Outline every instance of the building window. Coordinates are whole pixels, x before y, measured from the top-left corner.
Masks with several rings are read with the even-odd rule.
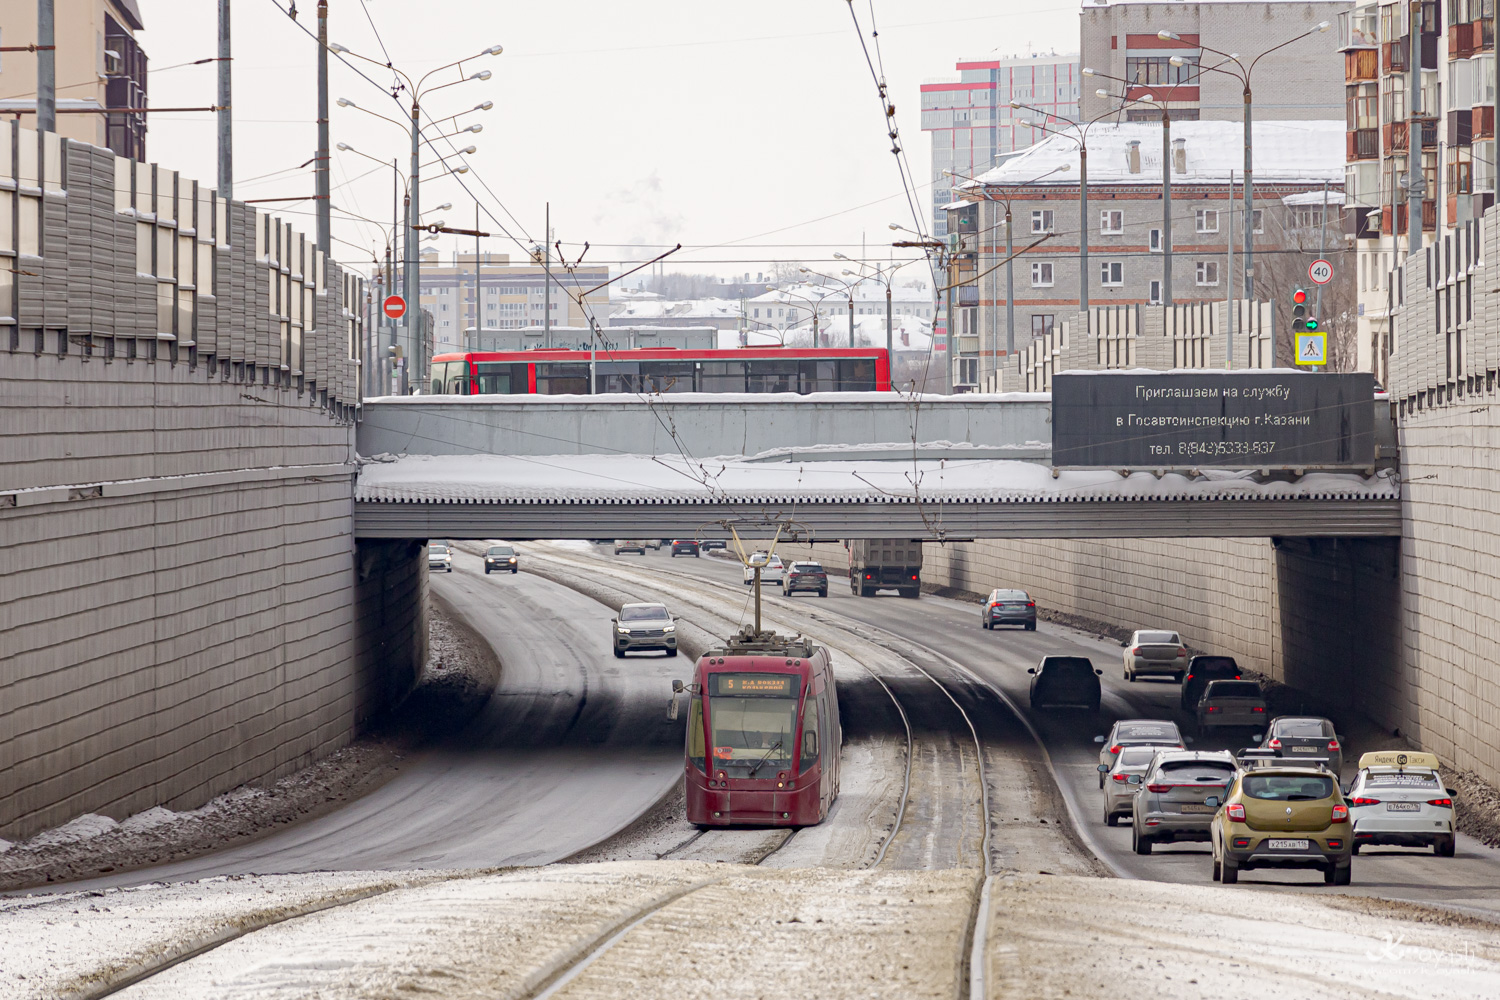
[[[1181,56],[1182,66],[1172,66],[1169,56],[1127,57],[1125,78],[1137,86],[1158,86],[1192,82],[1198,74],[1199,56]]]
[[[1198,286],[1215,286],[1219,285],[1218,262],[1214,261],[1197,261],[1195,267],[1195,281]]]
[[[1211,209],[1196,209],[1195,214],[1195,230],[1199,233],[1218,233],[1218,211]]]
[[[1104,261],[1100,263],[1101,283],[1106,286],[1118,286],[1123,285],[1123,263],[1118,261]]]
[[[1102,234],[1123,234],[1123,210],[1105,210],[1100,212],[1100,230]]]
[[[1031,262],[1031,287],[1051,287],[1053,283],[1053,264],[1049,262]]]
[[[1035,339],[1053,333],[1055,314],[1033,314],[1031,318],[1032,326],[1032,334]]]
[[[1031,215],[1031,233],[1049,233],[1053,231],[1054,225],[1054,212],[1050,210],[1032,210]]]
[[[1160,253],[1163,249],[1162,238],[1162,231],[1159,229],[1150,229],[1149,234],[1148,243],[1150,252]]]
[[[978,380],[977,373],[978,357],[960,357],[958,361],[957,384],[966,385],[977,385]]]
[[[1154,305],[1161,304],[1161,280],[1152,280],[1149,284],[1149,288],[1148,303]]]
[[[1259,209],[1252,209],[1252,230],[1254,234],[1263,234],[1263,210]]]

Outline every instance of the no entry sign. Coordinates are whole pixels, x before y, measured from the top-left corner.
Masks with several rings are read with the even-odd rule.
[[[406,311],[406,301],[400,295],[390,295],[383,300],[382,306],[385,316],[392,319],[399,319],[403,317]]]

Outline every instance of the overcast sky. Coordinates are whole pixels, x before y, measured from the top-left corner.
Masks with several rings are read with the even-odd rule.
[[[527,245],[542,235],[544,202],[551,201],[554,232],[566,247],[590,241],[589,261],[642,260],[681,241],[671,267],[727,274],[759,270],[777,258],[834,263],[832,252],[889,256],[889,222],[912,223],[871,78],[846,0],[774,0],[753,4],[677,0],[512,2],[508,0],[330,0],[330,39],[353,50],[417,75],[499,43],[506,51],[464,66],[494,76],[438,91],[424,107],[439,118],[491,99],[495,108],[459,120],[484,125],[483,133],[452,140],[480,147],[464,184]],[[289,0],[233,0],[236,198],[262,198],[313,193],[310,159],[316,147],[316,44],[283,13]],[[920,129],[919,84],[953,73],[956,60],[1078,49],[1078,3],[977,0],[874,0],[881,56],[916,183],[927,184],[931,145]],[[212,0],[139,0],[146,29],[140,38],[154,66],[148,86],[153,107],[187,107],[214,104],[215,66],[167,68],[216,54],[216,5]],[[213,114],[164,114],[150,118],[150,158],[211,183],[216,176]],[[392,172],[354,153],[333,154],[335,207],[382,221],[390,219]],[[333,107],[332,139],[407,169],[409,141],[397,128],[356,110]],[[331,94],[395,118],[403,113],[384,91],[332,60]],[[378,227],[336,214],[334,256],[356,264],[385,244]],[[449,224],[473,228],[475,199],[452,177],[422,184],[423,205],[455,204],[440,216]],[[300,0],[298,22],[316,31],[316,0]],[[871,0],[855,0],[854,9],[869,44]],[[485,250],[517,253],[517,245],[501,237],[482,242]],[[389,84],[389,70],[356,62],[376,83]],[[311,202],[285,208],[310,213],[298,220],[312,233]],[[431,81],[457,78],[449,69]]]

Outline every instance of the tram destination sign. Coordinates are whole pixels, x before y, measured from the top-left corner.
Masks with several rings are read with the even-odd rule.
[[[1053,465],[1059,467],[1155,468],[1167,467],[1272,468],[1361,467],[1374,465],[1374,382],[1371,373],[1311,373],[1292,371],[1149,373],[1120,371],[1057,374],[1052,391]]]

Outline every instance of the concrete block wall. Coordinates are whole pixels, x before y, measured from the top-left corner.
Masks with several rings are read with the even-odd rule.
[[[281,776],[346,744],[365,721],[405,693],[425,656],[426,567],[420,542],[357,548],[352,535],[352,426],[270,390],[259,402],[245,399],[245,388],[184,365],[0,353],[0,650],[0,838],[23,837],[91,810],[120,818],[154,805],[188,809],[241,783]]]

